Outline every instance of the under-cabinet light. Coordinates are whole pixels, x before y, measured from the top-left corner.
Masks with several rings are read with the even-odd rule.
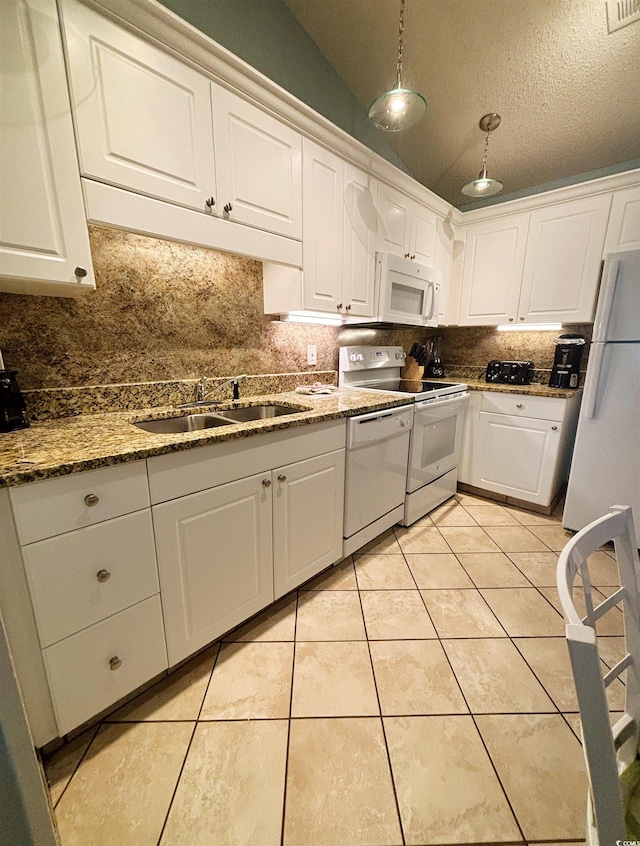
[[[505,324],[496,326],[498,331],[559,331],[562,327],[562,323],[541,323],[539,324]]]
[[[313,324],[321,324],[335,326],[343,325],[343,318],[339,315],[326,314],[322,312],[304,311],[293,311],[280,316],[280,321],[289,322]]]

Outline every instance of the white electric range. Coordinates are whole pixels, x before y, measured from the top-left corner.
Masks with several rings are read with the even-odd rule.
[[[413,403],[413,415],[407,467],[402,525],[409,525],[455,494],[457,482],[457,467],[461,447],[465,408],[469,396],[466,384],[434,380],[404,380],[399,377],[407,356],[401,346],[350,346],[340,348],[339,363],[339,387],[406,395],[408,402]]]

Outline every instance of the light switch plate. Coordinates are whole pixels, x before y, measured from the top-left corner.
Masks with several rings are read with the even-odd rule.
[[[308,365],[317,365],[317,349],[316,345],[310,345],[307,345],[307,361]]]

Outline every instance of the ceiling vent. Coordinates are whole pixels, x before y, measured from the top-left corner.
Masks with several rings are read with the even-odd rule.
[[[627,25],[640,20],[640,0],[607,0],[606,6],[607,8],[608,28],[609,34]]]

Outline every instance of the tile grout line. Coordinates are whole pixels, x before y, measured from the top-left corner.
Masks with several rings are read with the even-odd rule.
[[[287,737],[285,758],[283,796],[280,845],[284,846],[285,834],[286,811],[289,759],[291,730],[292,722],[292,709],[295,673],[297,637],[297,622],[298,606],[300,595],[300,591],[296,589],[295,598],[296,608],[294,621],[293,644],[293,655],[291,675],[291,685],[289,707],[289,715],[287,723]]]
[[[54,810],[57,808],[62,798],[68,789],[71,782],[78,770],[81,764],[85,759],[89,750],[105,721],[101,720],[95,727],[95,731],[88,743],[84,751],[80,757],[76,765],[73,769],[72,773],[60,795],[53,806]],[[46,770],[45,772],[45,780],[47,780],[47,788],[50,796],[50,789],[48,786],[48,781],[46,778]],[[42,762],[43,768],[44,771],[44,762]]]
[[[167,824],[173,804],[193,742],[200,720],[201,714],[215,668],[222,649],[222,642],[218,640],[218,648],[209,674],[209,678],[202,698],[187,747],[176,783],[174,787],[164,820],[157,842],[157,846],[160,846]]]

